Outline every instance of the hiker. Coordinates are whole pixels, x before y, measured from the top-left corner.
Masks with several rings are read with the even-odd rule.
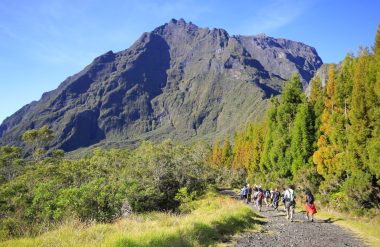
[[[271,194],[269,190],[267,189],[265,189],[264,192],[264,201],[267,207],[269,206],[268,200],[270,199]]]
[[[276,212],[278,209],[278,208],[280,197],[280,193],[277,188],[273,191],[272,196],[272,205]]]
[[[296,205],[295,198],[296,198],[295,189],[293,185],[290,185],[288,189],[286,190],[284,195],[285,207],[287,214],[286,218],[292,222],[293,220],[294,210]]]
[[[253,191],[253,195],[252,198],[253,196],[253,201],[256,206],[257,206],[257,203],[258,189],[256,185]]]
[[[306,217],[308,221],[309,219],[309,214],[311,217],[311,222],[314,222],[314,218],[313,215],[317,212],[315,206],[314,201],[314,197],[309,189],[307,187],[305,194],[306,192],[306,202],[305,206],[306,212]]]
[[[247,185],[243,185],[245,186],[241,189],[241,199],[245,201],[243,202],[246,202],[247,204],[248,190]]]
[[[263,190],[261,188],[258,190],[257,197],[257,206],[260,213],[261,211],[262,205],[264,194],[263,195]]]
[[[251,202],[253,189],[252,186],[251,187],[248,183],[248,190],[247,203]]]
[[[286,210],[285,201],[285,194],[286,190],[283,186],[281,194],[282,200],[284,206],[284,210]]]
[[[270,189],[270,191],[271,197],[270,195],[271,202],[270,207],[273,207],[273,194],[275,191],[276,190]]]

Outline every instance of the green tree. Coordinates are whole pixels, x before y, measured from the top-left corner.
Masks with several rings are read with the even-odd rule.
[[[220,143],[219,140],[215,140],[212,147],[212,158],[211,156],[212,163],[218,166],[221,166],[222,162],[222,152],[220,147]]]
[[[371,129],[370,129],[368,112],[369,108],[366,96],[366,90],[367,85],[366,81],[368,70],[367,72],[369,61],[369,54],[365,51],[358,57],[358,58],[355,64],[354,82],[352,90],[352,99],[351,108],[349,113],[350,119],[349,136],[349,140],[350,160],[351,168],[356,168],[363,169],[364,164],[367,163],[368,155],[366,151],[367,140],[368,140],[371,134]]]
[[[376,175],[378,185],[380,185],[380,124],[380,25],[379,23],[376,35],[374,49],[374,59],[372,62],[372,70],[375,75],[375,80],[373,88],[376,96],[372,104],[372,109],[370,118],[371,122],[371,126],[373,126],[372,135],[368,142],[368,150],[369,160],[368,164],[372,174]]]
[[[313,146],[314,138],[314,132],[312,112],[308,104],[304,103],[299,105],[296,117],[295,117],[290,149],[292,164],[292,171],[293,175],[299,175],[298,172],[301,168],[311,163],[310,159],[314,150]]]
[[[48,143],[54,139],[54,135],[52,130],[48,128],[47,124],[39,129],[35,129],[29,130],[23,133],[21,139],[30,146],[32,150],[33,158],[36,160],[40,159],[45,152],[46,152],[45,148],[48,144]]]
[[[23,161],[21,158],[21,148],[13,146],[0,146],[0,184],[2,184],[8,181],[9,181],[15,177],[20,173],[22,169]]]
[[[310,83],[311,87],[310,94],[308,99],[313,109],[314,121],[315,137],[317,141],[321,133],[320,130],[320,126],[322,121],[321,118],[323,112],[324,104],[324,89],[322,86],[321,80],[319,76],[317,75],[313,77]],[[316,146],[316,142],[314,145]]]
[[[230,142],[228,137],[227,135],[224,139],[222,151],[221,156],[222,154],[222,162],[223,162],[225,166],[229,166],[229,164],[231,161],[232,151]]]
[[[306,98],[303,92],[299,76],[295,73],[285,86],[280,98],[280,102],[269,111],[268,116],[268,126],[269,124],[264,150],[264,155],[260,165],[266,170],[263,174],[268,174],[266,181],[275,181],[280,178],[290,179],[292,178],[291,165],[291,156],[290,149],[293,126],[297,111],[299,105],[306,102]]]
[[[333,173],[334,169],[333,165],[336,152],[335,148],[331,140],[331,136],[333,131],[332,118],[334,111],[334,104],[333,97],[334,99],[335,79],[335,71],[334,66],[332,63],[329,67],[329,73],[327,82],[326,87],[326,93],[325,102],[321,119],[321,124],[320,128],[321,134],[317,142],[317,149],[313,155],[313,160],[316,165],[318,173],[326,177],[329,172]]]

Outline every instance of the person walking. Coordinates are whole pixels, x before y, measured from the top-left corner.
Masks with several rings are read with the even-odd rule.
[[[269,206],[269,202],[271,194],[269,190],[270,189],[265,189],[264,192],[264,201],[267,207]]]
[[[284,197],[285,207],[287,215],[286,218],[292,222],[293,221],[293,217],[296,204],[295,200],[296,198],[295,187],[292,185],[290,185],[288,189],[285,192]]]
[[[241,189],[241,197],[243,201],[247,203],[248,194],[248,190],[247,185],[243,185],[245,186]]]
[[[306,192],[306,199],[305,197],[306,204],[305,202],[306,216],[307,220],[310,220],[309,215],[311,218],[311,222],[314,222],[314,214],[317,212],[316,209],[314,201],[314,197],[310,190],[307,187],[305,194]]]
[[[248,192],[247,199],[247,203],[250,203],[252,199],[252,194],[253,190],[252,185],[251,187],[248,183]]]
[[[281,194],[282,200],[284,206],[284,210],[286,211],[285,200],[285,194],[286,190],[283,186]]]
[[[257,205],[257,201],[258,189],[256,185],[254,189],[253,188],[253,193],[252,198],[254,205],[258,206]]]
[[[263,199],[264,196],[263,191],[261,188],[258,190],[257,199],[257,205],[259,212],[261,212]]]
[[[272,196],[272,205],[276,212],[277,210],[278,212],[278,208],[280,197],[280,193],[277,188],[273,191]]]

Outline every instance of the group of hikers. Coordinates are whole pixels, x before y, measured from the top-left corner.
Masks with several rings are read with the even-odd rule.
[[[253,203],[257,208],[260,213],[264,202],[267,207],[273,207],[275,211],[279,211],[278,210],[279,203],[281,198],[286,212],[286,218],[291,221],[293,221],[293,217],[296,204],[296,197],[295,188],[292,184],[287,189],[283,188],[281,193],[277,188],[273,190],[266,189],[262,189],[261,186],[251,186],[247,183],[241,190],[240,195],[242,200],[246,203]],[[314,222],[314,214],[317,213],[314,201],[314,197],[310,190],[306,188],[305,193],[305,200],[306,218],[312,222]]]

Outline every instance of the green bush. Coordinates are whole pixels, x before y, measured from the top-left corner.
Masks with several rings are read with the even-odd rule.
[[[94,221],[107,222],[121,216],[123,206],[127,205],[131,206],[133,211],[176,210],[182,201],[175,197],[181,189],[193,197],[203,194],[213,176],[206,162],[209,150],[208,146],[198,145],[187,147],[173,145],[169,140],[157,146],[147,142],[132,151],[117,149],[109,150],[95,149],[91,155],[77,160],[62,159],[62,152],[57,155],[38,161],[30,161],[21,174],[3,184],[0,188],[0,233],[3,238],[22,236],[26,231],[30,234],[36,234],[69,218],[77,218],[82,221]]]

